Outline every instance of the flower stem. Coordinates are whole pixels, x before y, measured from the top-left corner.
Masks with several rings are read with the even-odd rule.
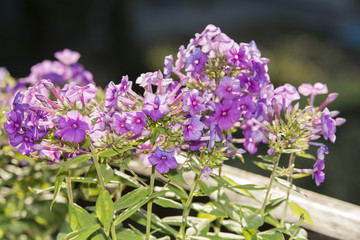
[[[70,171],[68,165],[67,167],[67,172],[65,177],[66,181],[66,188],[68,197],[69,205],[73,205],[74,201],[73,203],[72,185],[71,186]]]
[[[116,231],[115,230],[115,226],[114,221],[111,226],[111,235],[112,239],[111,237],[112,240],[117,240]]]
[[[288,167],[289,174],[287,178],[287,179],[290,183],[290,187],[291,186],[293,178],[293,171],[295,158],[295,154],[293,153],[290,155]],[[287,213],[289,203],[290,189],[289,187],[287,190],[287,195],[284,209],[280,224],[281,227],[283,227],[285,222],[285,220]]]
[[[271,192],[272,185],[276,175],[276,171],[278,166],[279,161],[275,161],[277,162],[274,162],[274,164],[272,172],[270,179],[269,185],[267,189],[267,190],[262,207],[259,214],[264,215],[265,208],[268,201],[270,190]],[[277,159],[280,159],[280,155],[279,158]]]
[[[218,217],[216,220],[214,228],[216,234],[217,232],[217,235],[220,231],[221,225],[221,218]],[[220,197],[220,186],[218,182],[217,196],[217,200],[219,203]],[[222,167],[222,166],[220,166],[218,175],[221,179]]]
[[[90,143],[90,149],[92,153],[95,167],[98,177],[98,178],[100,185],[101,190],[104,191],[105,189],[105,185],[103,177],[101,173],[99,162],[97,154],[94,149],[92,145]]]
[[[151,223],[152,207],[153,200],[151,198],[148,202],[147,207],[147,215],[146,232],[146,240],[149,240],[151,227]],[[154,189],[155,175],[155,166],[152,166],[152,172],[150,182],[150,195],[152,194]]]
[[[195,178],[194,176],[194,181],[191,188],[188,198],[185,204],[185,206],[182,217],[182,223],[180,228],[179,233],[183,240],[186,240],[185,231],[187,224],[187,219],[190,212],[190,205],[192,201],[199,179],[200,175],[196,173]]]

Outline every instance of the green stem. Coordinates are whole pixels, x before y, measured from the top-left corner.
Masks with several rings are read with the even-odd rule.
[[[117,240],[117,238],[115,229],[115,225],[116,224],[112,223],[111,228],[111,234],[112,240]]]
[[[288,167],[289,174],[287,178],[287,179],[290,183],[290,187],[291,186],[293,178],[293,170],[295,159],[295,154],[293,153],[290,155]],[[287,214],[288,207],[289,203],[290,189],[289,187],[287,190],[287,195],[284,209],[280,224],[281,227],[285,226],[284,225]]]
[[[275,162],[273,168],[272,173],[270,179],[269,185],[267,189],[267,190],[262,207],[259,214],[264,215],[265,208],[268,201],[270,191],[272,187],[272,185],[275,179],[277,167],[278,167],[279,160]],[[280,159],[280,155],[279,158],[277,159]]]
[[[98,157],[98,156],[93,147],[91,143],[90,145],[90,149],[92,153],[95,167],[98,177],[98,178],[100,185],[102,191],[106,190],[105,187],[105,185],[103,177],[101,173]]]
[[[147,215],[146,232],[146,240],[149,240],[150,236],[151,227],[151,223],[152,207],[153,199],[151,199],[148,201],[147,208]],[[150,182],[150,195],[152,194],[154,189],[155,175],[155,166],[152,166],[152,172]]]
[[[199,180],[200,175],[196,173],[195,178],[194,176],[194,181],[191,188],[189,195],[185,204],[185,206],[182,217],[182,223],[179,232],[180,236],[182,236],[182,239],[185,240],[186,238],[185,231],[187,224],[187,219],[190,212],[190,205],[192,202],[195,191]]]
[[[68,165],[67,168],[67,172],[65,177],[66,179],[66,185],[67,193],[68,197],[69,205],[73,205],[74,201],[73,203],[72,185],[71,186],[70,171]]]
[[[216,234],[217,232],[217,235],[220,231],[221,225],[221,218],[217,218],[215,224],[214,229]],[[220,185],[218,182],[217,196],[217,200],[219,203],[220,197]],[[222,166],[220,166],[218,175],[221,179],[222,167]]]

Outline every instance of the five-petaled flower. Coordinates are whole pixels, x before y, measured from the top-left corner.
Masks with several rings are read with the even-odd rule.
[[[169,169],[174,169],[179,166],[174,156],[174,154],[175,150],[164,150],[159,147],[157,147],[154,152],[149,158],[148,160],[152,165],[156,165],[155,170],[162,174],[168,173]]]

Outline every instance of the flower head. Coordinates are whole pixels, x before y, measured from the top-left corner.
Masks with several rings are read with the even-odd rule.
[[[186,112],[190,112],[191,116],[195,116],[196,114],[206,110],[206,108],[204,104],[204,98],[200,96],[200,94],[198,90],[194,89],[184,95],[183,101],[184,103],[183,110]]]
[[[239,67],[244,69],[248,67],[247,57],[246,50],[246,46],[243,44],[237,45],[239,44],[234,43],[234,44],[225,54],[225,55],[228,60],[228,61],[232,63],[234,67]]]
[[[213,169],[208,166],[207,166],[201,171],[200,180],[201,180],[205,178],[205,179],[209,179],[210,175],[213,171]]]
[[[327,108],[326,107],[321,115],[321,121],[322,133],[325,139],[325,140],[330,139],[330,141],[334,143],[336,139],[335,133],[336,131],[336,123],[332,117],[331,118],[331,114]]]
[[[131,130],[134,134],[138,134],[142,132],[146,126],[147,117],[146,116],[143,112],[128,112],[127,114],[129,118],[128,119],[128,123],[130,126]]]
[[[186,58],[186,62],[185,71],[188,72],[192,73],[196,73],[200,74],[205,65],[205,64],[208,59],[207,55],[203,53],[200,49],[201,48],[196,48],[191,54],[190,56]]]
[[[111,125],[112,129],[114,129],[116,133],[117,134],[121,134],[121,135],[126,133],[127,132],[131,129],[131,125],[125,121],[127,121],[126,113],[115,113],[113,116],[113,121]]]
[[[59,61],[66,65],[71,65],[78,62],[79,58],[80,58],[80,54],[78,52],[72,51],[68,49],[64,49],[63,51],[56,52],[54,55]]]
[[[322,170],[325,168],[325,164],[323,159],[318,159],[314,165],[313,169],[313,173],[312,177],[313,179],[315,178],[316,185],[319,186],[323,181],[324,183],[325,178],[325,174]]]
[[[241,111],[238,109],[238,105],[237,102],[230,100],[225,100],[220,104],[221,103],[216,103],[216,108],[215,113],[212,118],[211,120],[216,124],[218,124],[219,128],[225,130],[230,129],[233,125],[235,123],[238,121],[241,115]]]
[[[174,150],[170,151],[168,150],[164,150],[159,147],[157,147],[152,155],[148,158],[149,162],[153,165],[156,165],[155,170],[162,174],[168,173],[169,169],[173,169],[179,166],[174,156]]]

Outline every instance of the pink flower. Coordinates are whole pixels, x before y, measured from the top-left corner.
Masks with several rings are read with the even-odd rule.
[[[80,54],[78,52],[72,51],[68,49],[64,49],[63,51],[56,52],[54,55],[59,61],[66,65],[71,65],[78,62],[79,58],[80,58]]]

